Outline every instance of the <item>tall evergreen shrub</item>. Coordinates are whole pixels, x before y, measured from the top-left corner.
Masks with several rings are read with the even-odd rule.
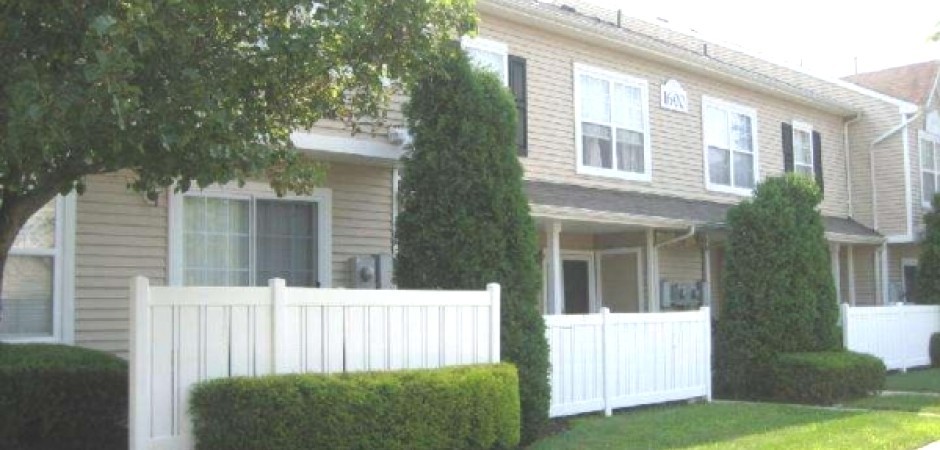
[[[516,114],[513,97],[496,77],[472,67],[463,52],[453,49],[440,56],[441,63],[410,90],[411,99],[404,110],[414,139],[413,148],[404,159],[399,199],[401,208],[396,227],[397,260],[395,266],[395,278],[399,287],[422,289],[482,289],[488,282],[498,282],[502,285],[501,350],[503,360],[514,363],[519,370],[523,443],[534,440],[547,420],[550,393],[547,379],[549,366],[545,327],[539,308],[539,274],[537,237],[522,184],[522,170],[516,156],[515,141]]]
[[[926,236],[924,241],[921,245],[921,250],[918,267],[917,286],[917,302],[925,304],[940,304],[940,208],[940,194],[933,197],[933,211],[925,214],[924,219],[926,226]]]
[[[807,352],[837,350],[842,347],[837,323],[839,315],[822,217],[816,209],[823,197],[812,178],[790,174],[782,177],[767,179],[757,187],[754,197],[730,209],[727,218],[730,228],[723,280],[725,295],[719,318],[716,348],[716,389],[720,395],[741,398],[765,397],[770,392],[768,369],[775,355],[784,352]]]

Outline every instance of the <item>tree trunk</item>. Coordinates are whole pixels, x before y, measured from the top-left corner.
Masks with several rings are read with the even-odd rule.
[[[52,191],[43,193],[31,193],[27,196],[5,195],[0,206],[0,322],[4,321],[3,294],[4,271],[9,254],[18,233],[32,215],[54,198],[56,193]]]

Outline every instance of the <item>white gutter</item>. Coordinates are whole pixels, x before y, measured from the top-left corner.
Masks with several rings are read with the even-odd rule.
[[[916,115],[909,121],[905,121],[905,117],[902,113],[901,120],[903,127],[903,139],[902,137],[904,162],[903,166],[904,170],[905,200],[906,220],[907,237],[912,241],[914,236],[913,225],[913,208],[911,170],[910,150],[908,125],[916,119],[920,115]]]
[[[861,112],[854,118],[844,122],[843,127],[844,151],[844,161],[846,176],[846,182],[848,198],[849,217],[854,217],[854,209],[853,190],[851,174],[851,160],[849,131],[849,125],[854,124],[862,118]]]

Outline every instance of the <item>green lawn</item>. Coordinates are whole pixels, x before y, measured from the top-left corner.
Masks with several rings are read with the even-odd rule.
[[[894,391],[927,392],[931,392],[940,393],[940,368],[917,370],[904,373],[893,374],[887,377],[886,389]]]
[[[847,407],[866,409],[887,410],[904,411],[935,414],[940,415],[940,396],[931,395],[901,394],[896,395],[892,394],[871,397],[852,402],[845,405]]]
[[[940,418],[921,416],[907,412],[881,411],[862,412],[829,410],[783,405],[742,403],[714,403],[705,404],[659,407],[618,414],[610,418],[595,416],[573,419],[569,431],[541,440],[532,446],[532,450],[582,449],[691,449],[702,448],[747,449],[916,449],[940,438]]]

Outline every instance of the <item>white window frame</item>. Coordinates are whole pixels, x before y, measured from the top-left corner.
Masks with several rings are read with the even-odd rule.
[[[184,196],[223,198],[246,201],[267,200],[302,201],[317,204],[317,262],[318,278],[321,288],[332,288],[332,191],[327,188],[316,188],[311,196],[287,195],[278,197],[268,184],[257,182],[248,182],[242,188],[233,183],[222,186],[212,186],[205,189],[195,189],[183,194],[174,192],[169,195],[168,216],[169,216],[168,281],[169,286],[182,286],[184,277],[183,245],[184,219]],[[256,257],[255,250],[256,231],[250,231],[250,255],[249,260],[250,280],[254,281],[256,274]],[[251,230],[256,230],[256,208],[251,206],[250,213]]]
[[[489,39],[478,37],[463,36],[461,39],[461,48],[466,50],[470,48],[500,55],[502,62],[502,73],[499,75],[503,85],[508,86],[508,47],[505,43]]]
[[[596,250],[596,269],[597,277],[596,281],[597,289],[597,310],[605,306],[604,297],[602,286],[603,267],[602,260],[604,256],[621,255],[635,255],[637,259],[637,286],[638,312],[643,309],[642,305],[647,301],[645,294],[644,277],[644,268],[643,251],[641,247],[623,247],[600,250]]]
[[[563,267],[564,261],[583,261],[587,263],[588,271],[589,313],[595,313],[599,311],[600,306],[598,303],[598,286],[596,260],[596,256],[594,251],[584,250],[560,250],[560,261]],[[548,294],[550,279],[548,252],[548,248],[543,248],[542,271],[542,307],[543,314],[550,314],[548,311]],[[562,266],[561,294],[564,296],[564,275]],[[556,314],[561,315],[567,314],[563,311]],[[564,298],[561,301],[562,309],[564,306]]]
[[[37,337],[3,338],[1,342],[16,343],[61,343],[70,344],[74,343],[75,247],[76,217],[76,195],[74,192],[64,196],[57,196],[55,200],[54,249],[35,249],[11,248],[8,256],[36,256],[53,258],[52,315],[52,335]]]
[[[793,156],[794,172],[797,173],[797,166],[806,167],[810,169],[808,176],[815,177],[816,171],[815,162],[816,150],[813,138],[813,126],[809,123],[797,120],[791,121],[792,127]],[[810,148],[810,160],[808,164],[798,162],[796,158],[796,138],[797,132],[803,132],[807,134]]]
[[[932,210],[931,197],[926,196],[924,191],[923,174],[928,173],[933,174],[935,185],[935,192],[940,192],[937,185],[940,180],[940,162],[937,161],[937,153],[936,149],[940,148],[940,136],[935,135],[924,130],[920,130],[918,135],[919,158],[918,162],[920,169],[920,192],[923,209]],[[935,148],[934,153],[934,168],[928,169],[923,166],[925,146],[925,141],[932,142]]]
[[[707,190],[744,196],[752,196],[755,188],[760,181],[758,135],[757,109],[713,97],[702,95],[702,130],[704,181]],[[751,120],[752,132],[753,177],[754,187],[748,188],[737,187],[733,185],[734,181],[734,149],[730,149],[730,177],[731,185],[724,185],[712,183],[710,177],[707,126],[707,117],[706,112],[708,107],[714,107],[723,110],[728,113],[735,113],[748,116]],[[729,140],[733,138],[731,133],[729,120]]]
[[[650,130],[650,116],[648,84],[647,80],[579,63],[574,63],[573,76],[575,137],[576,153],[576,173],[581,174],[609,177],[632,181],[651,182],[653,165],[651,153],[652,153]],[[622,171],[617,169],[616,152],[616,127],[614,123],[598,124],[611,128],[611,148],[612,156],[610,169],[584,165],[583,160],[583,142],[582,131],[580,75],[586,75],[604,80],[612,84],[616,83],[640,89],[641,96],[641,109],[643,117],[644,159],[644,172],[638,172]],[[614,93],[611,87],[611,95]],[[613,97],[610,104],[613,105]]]

